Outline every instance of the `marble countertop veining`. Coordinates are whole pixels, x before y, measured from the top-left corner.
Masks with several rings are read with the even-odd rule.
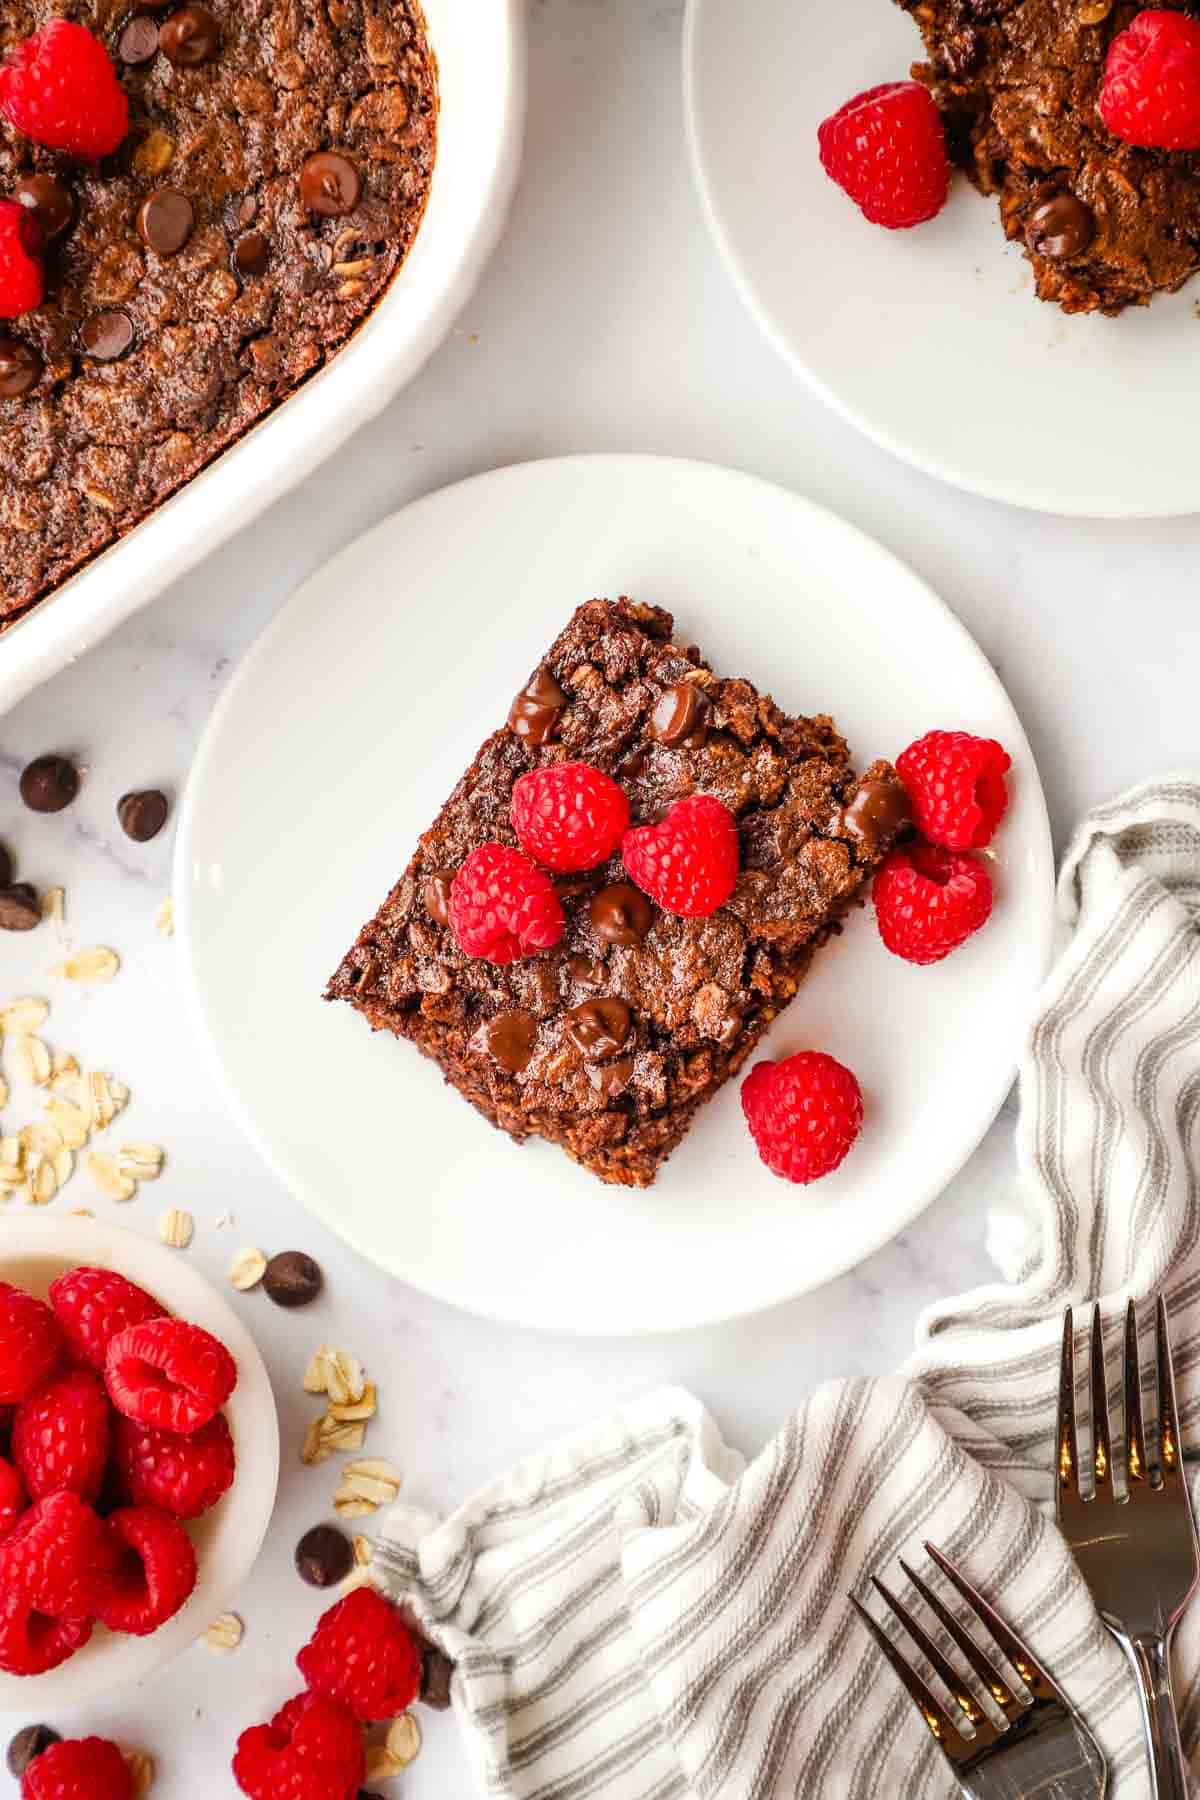
[[[450,480],[509,461],[580,450],[650,450],[728,462],[781,482],[843,513],[911,563],[955,607],[1009,685],[1040,760],[1060,845],[1079,811],[1139,776],[1196,760],[1194,672],[1200,664],[1200,611],[1194,599],[1200,520],[1094,525],[1022,514],[941,486],[863,441],[781,366],[742,310],[710,247],[689,178],[680,116],[680,0],[531,0],[531,116],[525,170],[509,232],[461,322],[418,380],[333,461],[156,603],[0,722],[0,762],[13,799],[0,824],[24,879],[66,887],[69,928],[79,942],[115,945],[124,965],[113,986],[82,995],[46,978],[59,953],[49,932],[0,938],[0,994],[46,991],[54,1000],[47,1039],[119,1074],[132,1088],[128,1135],[164,1143],[170,1166],[119,1217],[151,1232],[164,1205],[184,1206],[198,1219],[190,1257],[220,1283],[240,1245],[308,1249],[326,1268],[327,1294],[308,1312],[279,1312],[259,1293],[234,1298],[266,1352],[281,1409],[286,1458],[278,1514],[259,1565],[236,1603],[247,1624],[242,1647],[225,1657],[196,1646],[152,1684],[53,1722],[66,1731],[97,1730],[149,1749],[160,1766],[154,1800],[189,1800],[233,1792],[227,1763],[237,1731],[275,1710],[294,1688],[287,1669],[321,1604],[291,1571],[296,1538],[327,1513],[334,1468],[302,1469],[296,1451],[312,1404],[299,1389],[306,1357],[320,1340],[344,1342],[368,1360],[382,1403],[368,1443],[405,1470],[409,1498],[444,1507],[521,1453],[658,1382],[683,1381],[710,1404],[732,1441],[753,1454],[805,1388],[830,1376],[887,1370],[905,1354],[920,1307],[989,1276],[982,1246],[987,1202],[1013,1180],[1012,1103],[966,1169],[914,1227],[860,1268],[816,1295],[739,1324],[631,1344],[554,1341],[473,1319],[383,1279],[303,1216],[222,1110],[214,1080],[183,1014],[171,945],[156,933],[153,913],[169,889],[170,834],[138,847],[117,830],[114,801],[131,786],[182,788],[199,734],[230,667],[300,579],[391,509]],[[53,818],[33,818],[15,803],[15,771],[50,747],[77,752],[89,772],[78,804]],[[471,1780],[452,1720],[427,1716],[425,1754],[399,1785],[409,1800],[467,1800]],[[83,1173],[58,1205],[93,1203]],[[26,1713],[0,1719],[0,1738],[39,1713],[33,1694]]]

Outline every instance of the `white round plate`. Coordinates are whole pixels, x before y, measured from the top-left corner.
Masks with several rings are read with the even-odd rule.
[[[275,1402],[264,1362],[246,1328],[216,1291],[177,1252],[136,1233],[93,1220],[72,1216],[8,1217],[0,1235],[0,1277],[44,1299],[51,1282],[66,1270],[83,1265],[113,1269],[148,1290],[173,1314],[208,1329],[228,1347],[238,1366],[238,1384],[224,1410],[234,1440],[238,1463],[236,1483],[216,1506],[188,1528],[198,1555],[198,1582],[183,1609],[147,1638],[112,1634],[97,1626],[87,1645],[60,1667],[41,1676],[22,1678],[0,1673],[0,1709],[28,1708],[31,1716],[44,1717],[143,1680],[195,1642],[233,1598],[254,1565],[273,1512],[279,1472],[279,1434]]]
[[[1046,965],[1052,917],[1052,864],[1044,799],[1024,733],[994,672],[951,614],[908,570],[849,526],[786,491],[717,467],[637,456],[573,458],[503,469],[431,495],[384,522],[306,583],[261,636],[221,696],[199,751],[181,815],[175,888],[178,931],[196,1005],[235,1104],[264,1154],[306,1204],[369,1258],[418,1287],[475,1311],[535,1326],[596,1334],[672,1330],[749,1312],[829,1281],[902,1229],[949,1180],[988,1127],[1012,1079],[1021,1032]],[[834,712],[862,764],[941,724],[998,736],[1014,755],[1013,809],[997,843],[998,906],[989,928],[946,964],[922,971],[888,956],[866,911],[820,954],[799,996],[770,1034],[771,1052],[822,1047],[854,1067],[868,1096],[869,1124],[841,1171],[809,1190],[787,1186],[756,1161],[733,1082],[702,1112],[650,1191],[606,1187],[547,1144],[516,1146],[482,1120],[409,1044],[373,1033],[348,1006],[323,1004],[321,990],[362,923],[382,901],[455,783],[578,602],[625,593],[666,606],[722,673],[748,676],[791,711]]]
[[[1036,299],[1024,255],[1003,238],[996,205],[956,175],[949,204],[936,220],[908,232],[890,232],[870,224],[826,176],[817,157],[817,125],[851,96],[879,82],[905,78],[922,52],[917,26],[890,0],[850,0],[824,7],[779,0],[690,0],[685,31],[685,110],[699,190],[719,249],[754,317],[779,350],[828,402],[876,442],[928,472],[968,489],[1030,508],[1088,516],[1166,516],[1200,509],[1200,467],[1192,453],[1192,419],[1200,393],[1198,283],[1116,318],[1068,316]]]

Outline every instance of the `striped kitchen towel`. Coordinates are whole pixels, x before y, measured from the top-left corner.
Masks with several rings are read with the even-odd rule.
[[[1136,1704],[1125,1664],[1103,1629],[1048,1515],[1062,1307],[1100,1296],[1115,1340],[1125,1299],[1165,1291],[1171,1308],[1184,1436],[1200,1447],[1200,781],[1177,776],[1142,786],[1089,816],[1066,858],[1058,897],[1068,943],[1040,998],[1020,1070],[1019,1162],[1033,1222],[1016,1276],[936,1307],[919,1322],[917,1353],[895,1378],[827,1384],[809,1398],[747,1469],[694,1398],[663,1390],[516,1467],[440,1525],[400,1508],[390,1518],[377,1565],[383,1585],[406,1598],[457,1666],[453,1692],[484,1795],[544,1800],[941,1800],[957,1792],[931,1739],[846,1605],[845,1592],[937,1541],[1022,1629],[1092,1725],[1110,1760],[1118,1800],[1148,1796]],[[1177,1637],[1177,1676],[1185,1742],[1200,1769],[1200,1603]],[[1011,1216],[1000,1235],[1011,1248],[1022,1233]]]

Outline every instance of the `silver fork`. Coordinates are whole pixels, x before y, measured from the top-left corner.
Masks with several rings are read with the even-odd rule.
[[[1106,1761],[1086,1726],[1030,1650],[943,1553],[927,1542],[926,1552],[1020,1679],[1015,1685],[972,1636],[960,1616],[901,1558],[899,1567],[1004,1720],[999,1724],[983,1707],[953,1662],[908,1608],[876,1577],[871,1583],[952,1698],[956,1711],[951,1714],[855,1595],[850,1597],[857,1613],[917,1707],[957,1779],[961,1792],[975,1800],[1020,1800],[1035,1793],[1039,1800],[1102,1800],[1108,1786]]]
[[[1165,1305],[1160,1296],[1156,1310],[1157,1424],[1154,1459],[1149,1456],[1143,1418],[1137,1320],[1132,1300],[1127,1307],[1124,1342],[1124,1495],[1116,1491],[1100,1308],[1093,1312],[1090,1349],[1090,1402],[1092,1426],[1091,1495],[1082,1493],[1075,1413],[1074,1320],[1069,1308],[1064,1321],[1058,1424],[1057,1518],[1104,1622],[1129,1659],[1136,1676],[1156,1800],[1187,1800],[1189,1787],[1171,1682],[1170,1649],[1174,1628],[1196,1589],[1198,1574],[1196,1531],[1180,1449],[1174,1378]]]

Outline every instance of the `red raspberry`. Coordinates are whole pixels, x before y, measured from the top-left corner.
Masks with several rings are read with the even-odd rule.
[[[562,908],[550,879],[519,851],[491,841],[470,852],[452,882],[449,900],[449,923],[458,946],[466,955],[502,965],[550,948],[560,940],[564,926]]]
[[[943,208],[949,192],[950,170],[942,119],[928,91],[914,80],[877,85],[851,99],[818,127],[819,155],[826,174],[854,200],[869,221],[893,229],[910,228],[934,217]]]
[[[418,1695],[423,1667],[419,1648],[398,1610],[374,1589],[365,1587],[353,1591],[323,1614],[311,1639],[297,1656],[297,1664],[309,1689],[345,1706],[362,1722],[382,1721],[402,1713]]]
[[[1168,150],[1194,150],[1200,148],[1200,21],[1180,11],[1148,8],[1138,13],[1126,29],[1114,36],[1108,52],[1098,110],[1104,123],[1116,136],[1133,145]]]
[[[934,730],[911,745],[897,758],[896,766],[910,795],[917,827],[930,843],[957,850],[981,848],[989,844],[1006,810],[1008,799],[1004,776],[1010,765],[1010,756],[996,740],[978,738],[966,732]]]
[[[735,817],[723,803],[708,795],[694,795],[675,802],[660,822],[628,830],[622,842],[622,858],[632,880],[667,911],[683,917],[708,916],[731,897],[736,884],[739,864],[739,842]]]
[[[166,1314],[164,1309],[148,1292],[111,1270],[81,1266],[55,1279],[47,1295],[72,1355],[103,1372],[108,1346],[114,1336],[129,1327]]]
[[[18,1408],[12,1439],[12,1457],[22,1475],[32,1500],[63,1490],[72,1490],[93,1503],[101,1491],[108,1455],[110,1410],[107,1394],[98,1376],[89,1370],[75,1369],[52,1378]]]
[[[212,1418],[233,1392],[238,1377],[235,1362],[221,1342],[199,1326],[164,1317],[125,1329],[109,1343],[106,1361],[106,1380],[111,1400],[119,1412],[140,1422],[185,1435],[196,1432]]]
[[[65,1490],[35,1502],[0,1543],[0,1594],[21,1593],[38,1611],[58,1620],[90,1619],[97,1616],[97,1604],[112,1577],[113,1555],[102,1523],[91,1507],[77,1495]]]
[[[291,1700],[267,1725],[254,1726],[240,1735],[232,1768],[239,1788],[253,1800],[353,1800],[365,1776],[365,1757],[361,1726],[342,1706],[308,1693]]]
[[[53,1314],[46,1305],[18,1289],[0,1281],[0,1402],[11,1404],[22,1401],[51,1374],[61,1359],[63,1347],[61,1333]]]
[[[527,772],[518,779],[512,792],[511,821],[524,851],[545,867],[560,872],[591,870],[614,854],[629,823],[629,801],[616,781],[585,762],[566,762]]]
[[[18,131],[44,147],[93,160],[115,151],[128,132],[128,102],[105,46],[85,27],[58,18],[16,45],[0,69],[0,112]]]
[[[230,1429],[223,1415],[218,1414],[190,1437],[183,1437],[116,1415],[113,1430],[113,1460],[122,1491],[135,1505],[153,1505],[179,1519],[195,1519],[211,1508],[232,1485],[237,1465]]]
[[[0,1671],[17,1676],[36,1676],[59,1666],[89,1641],[93,1627],[90,1619],[61,1620],[38,1610],[30,1599],[18,1590],[10,1593],[0,1592]]]
[[[993,905],[992,883],[985,867],[973,856],[926,845],[916,845],[894,851],[885,861],[874,880],[874,900],[880,934],[886,947],[904,960],[923,965],[936,963],[959,947],[987,921]]]
[[[109,1629],[144,1637],[155,1631],[179,1610],[195,1587],[197,1575],[196,1555],[190,1539],[177,1520],[151,1506],[124,1508],[111,1514],[105,1524],[116,1565],[98,1600],[95,1614]]]
[[[772,1172],[792,1182],[806,1184],[826,1176],[840,1165],[859,1133],[863,1119],[863,1101],[859,1084],[852,1072],[826,1053],[803,1051],[776,1062],[760,1061],[741,1084],[741,1104],[760,1158]]]
[[[22,1779],[21,1800],[131,1800],[133,1789],[132,1777],[124,1756],[113,1742],[96,1737],[61,1741],[41,1753],[28,1765]]]
[[[27,1505],[27,1498],[23,1484],[16,1468],[8,1461],[0,1457],[0,1540],[8,1534]]]
[[[41,228],[35,215],[27,208],[14,201],[0,200],[0,319],[14,319],[37,310],[45,299],[45,276],[41,253],[43,241]]]

